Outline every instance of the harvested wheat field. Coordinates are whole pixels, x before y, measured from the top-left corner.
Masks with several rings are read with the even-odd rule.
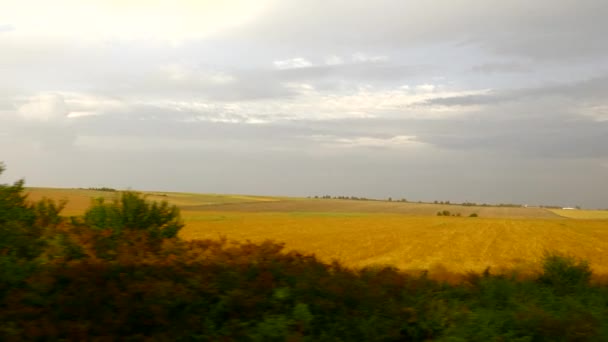
[[[515,218],[561,218],[557,214],[542,208],[504,207],[491,207],[452,205],[421,203],[378,201],[369,201],[326,199],[310,199],[286,200],[280,200],[261,202],[227,203],[198,206],[189,206],[183,207],[184,210],[203,211],[255,212],[301,212],[324,213],[388,213],[414,215],[433,216],[438,212],[446,210],[453,214],[458,214],[465,216],[476,214],[482,217]]]
[[[111,201],[119,197],[120,191],[104,191],[84,189],[39,188],[27,188],[27,192],[28,198],[34,201],[39,200],[45,197],[60,201],[66,200],[66,205],[63,214],[69,216],[83,214],[90,205],[92,200],[100,198]],[[184,193],[169,192],[143,191],[147,198],[154,201],[167,201],[182,208],[197,206],[205,206],[232,203],[243,203],[277,201],[281,198],[258,196],[236,195],[206,194]]]
[[[546,251],[558,251],[589,260],[596,273],[608,273],[608,221],[599,220],[541,219],[509,219],[454,217],[411,216],[394,214],[283,213],[184,212],[188,224],[181,232],[182,237],[188,239],[216,238],[224,235],[229,239],[259,241],[269,239],[285,242],[287,248],[313,253],[325,260],[338,260],[349,266],[393,265],[403,269],[446,269],[453,272],[482,271],[488,266],[495,270],[514,268],[526,272],[536,269],[538,262]]]
[[[558,251],[588,260],[596,273],[608,274],[608,221],[601,211],[549,210],[538,208],[473,207],[469,206],[373,201],[298,199],[259,196],[145,192],[151,200],[166,200],[181,207],[186,225],[179,234],[186,239],[200,239],[224,237],[233,240],[260,242],[269,239],[285,243],[286,249],[312,253],[326,261],[337,260],[348,266],[391,265],[407,270],[447,270],[451,272],[482,271],[488,267],[497,270],[508,268],[528,272],[536,269],[540,259],[546,251]],[[82,215],[94,197],[115,198],[118,193],[75,189],[36,189],[28,189],[30,198],[37,199],[44,197],[68,200],[65,215]],[[462,217],[436,216],[436,212],[445,210]],[[474,212],[481,217],[466,217]]]
[[[555,209],[551,209],[550,211],[560,216],[569,218],[578,219],[604,219],[608,220],[608,210],[573,210]]]

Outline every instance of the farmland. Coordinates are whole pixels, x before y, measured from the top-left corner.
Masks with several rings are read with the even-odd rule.
[[[546,250],[555,250],[588,260],[596,273],[608,274],[608,221],[604,211],[567,211],[536,208],[474,207],[467,206],[396,202],[306,199],[253,196],[146,192],[150,199],[168,201],[181,207],[186,226],[179,234],[184,239],[200,239],[224,237],[233,240],[258,242],[269,239],[285,243],[286,248],[315,254],[324,261],[337,260],[348,266],[393,265],[402,269],[458,272],[481,271],[490,266],[494,270],[517,269],[523,272],[534,271]],[[93,197],[113,198],[117,193],[85,190],[51,189],[31,188],[29,192],[31,200],[46,197],[68,200],[65,215],[79,215],[86,209]],[[435,216],[441,210],[459,213],[460,217]],[[480,217],[467,217],[474,212]]]
[[[551,212],[563,217],[575,219],[603,219],[608,220],[608,210],[573,210],[555,209],[551,209]]]

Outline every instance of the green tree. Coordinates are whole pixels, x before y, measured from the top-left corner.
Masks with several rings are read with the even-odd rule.
[[[0,184],[0,255],[6,255],[18,258],[33,259],[40,253],[42,245],[41,237],[42,231],[41,226],[36,225],[36,209],[28,203],[24,190],[24,181],[20,180],[11,185]],[[5,169],[4,165],[0,163],[0,175]]]
[[[120,233],[123,231],[145,231],[149,233],[151,237],[166,238],[171,238],[176,236],[179,231],[184,225],[178,208],[174,205],[169,205],[167,201],[159,202],[153,202],[147,201],[145,197],[134,192],[123,192],[120,198],[108,204],[103,198],[95,200],[84,216],[84,223],[92,228],[104,230],[110,230],[114,233]]]

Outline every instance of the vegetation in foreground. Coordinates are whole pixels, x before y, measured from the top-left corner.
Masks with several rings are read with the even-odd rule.
[[[21,183],[0,186],[0,340],[84,340],[95,339],[154,340],[335,341],[365,340],[374,341],[434,340],[465,341],[471,340],[568,341],[608,340],[608,286],[590,283],[591,272],[587,263],[558,255],[546,255],[542,273],[531,279],[517,280],[514,276],[494,275],[489,272],[467,275],[462,283],[451,285],[431,280],[423,274],[416,276],[408,275],[390,267],[351,269],[294,252],[283,253],[281,243],[229,243],[224,240],[185,241],[175,237],[183,224],[178,209],[165,203],[151,203],[135,193],[125,193],[116,202],[94,201],[84,217],[68,219],[59,216],[63,205],[46,199],[33,203],[26,201]]]

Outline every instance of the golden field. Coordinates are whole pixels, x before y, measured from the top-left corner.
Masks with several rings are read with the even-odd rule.
[[[148,192],[149,198],[155,200],[166,200],[181,207],[186,226],[179,234],[183,239],[199,239],[225,237],[231,240],[262,241],[268,239],[284,242],[287,248],[314,254],[326,261],[339,260],[348,266],[393,265],[405,270],[446,270],[452,272],[481,271],[488,266],[495,270],[510,268],[527,272],[535,270],[540,259],[546,251],[558,251],[588,260],[597,274],[608,274],[608,215],[603,211],[567,211],[526,208],[468,207],[454,205],[369,201],[295,199],[272,197]],[[92,197],[113,198],[117,193],[82,190],[51,189],[29,189],[31,199],[44,197],[69,200],[65,215],[80,215],[88,206]],[[453,213],[461,213],[462,217],[450,217],[436,216],[436,211],[447,210]],[[477,213],[480,217],[466,217],[471,213]],[[576,216],[563,217],[571,213]]]
[[[603,219],[608,220],[608,210],[573,210],[555,209],[551,209],[550,211],[560,216],[568,218],[579,219]]]

